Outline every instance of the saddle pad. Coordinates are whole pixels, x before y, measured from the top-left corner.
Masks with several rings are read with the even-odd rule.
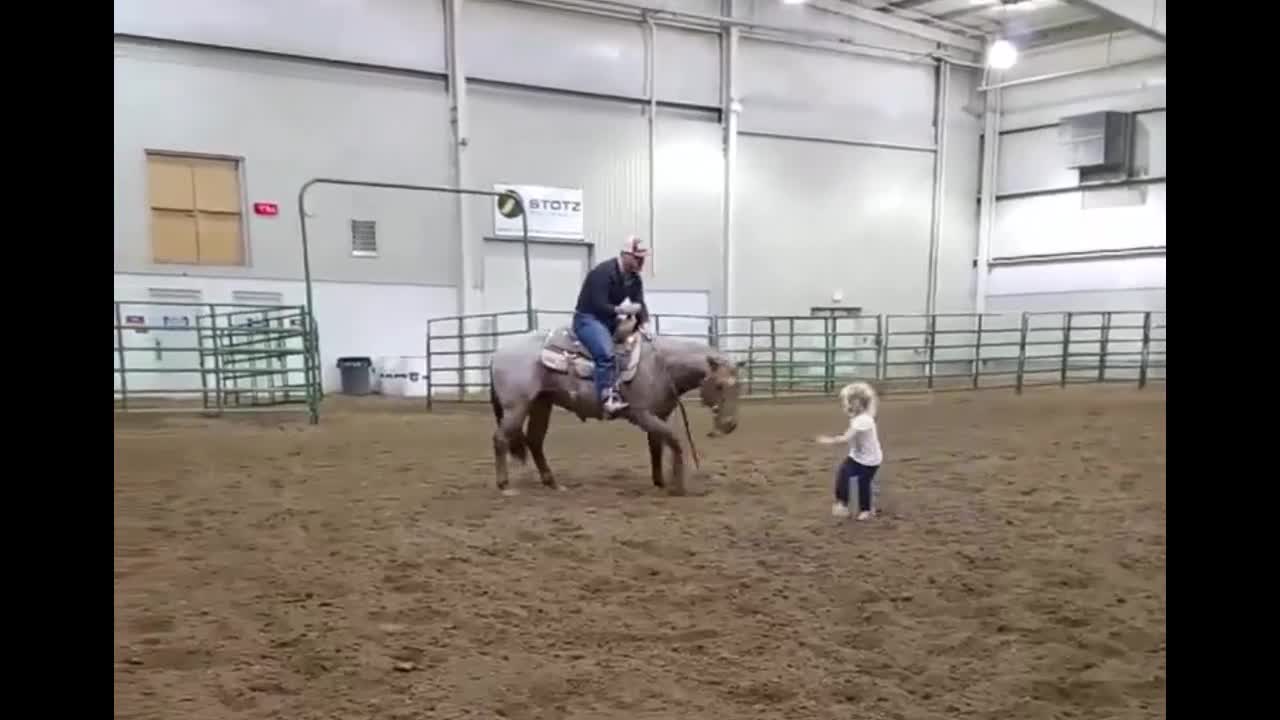
[[[571,373],[580,379],[591,379],[594,372],[594,364],[588,352],[567,326],[552,331],[548,336],[541,353],[541,360],[544,366],[553,371],[563,373]],[[639,364],[641,343],[638,335],[632,335],[624,342],[615,346],[615,356],[618,362],[619,382],[628,383],[635,377]]]

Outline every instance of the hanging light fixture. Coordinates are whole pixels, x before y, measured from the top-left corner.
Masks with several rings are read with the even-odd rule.
[[[987,53],[987,65],[993,69],[1000,70],[1006,70],[1016,65],[1018,54],[1017,48],[1008,40],[1001,38],[991,44]]]
[[[988,48],[987,55],[987,65],[991,68],[997,70],[1008,70],[1017,63],[1018,51],[1015,45],[1004,37],[1008,35],[1008,12],[1010,7],[1016,5],[1019,0],[1001,0],[1001,18],[1002,36],[997,38]]]

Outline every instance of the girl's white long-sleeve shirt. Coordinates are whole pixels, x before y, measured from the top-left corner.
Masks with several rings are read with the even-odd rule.
[[[865,412],[854,416],[850,420],[850,424],[843,438],[849,443],[849,457],[859,464],[866,466],[879,466],[883,460],[882,450],[878,437],[878,430],[876,421],[870,414]]]

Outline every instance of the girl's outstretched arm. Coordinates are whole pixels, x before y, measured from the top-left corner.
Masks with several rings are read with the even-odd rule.
[[[847,443],[853,436],[855,432],[852,419],[850,425],[842,435],[836,436],[821,435],[816,438],[817,442],[821,444],[832,444]]]

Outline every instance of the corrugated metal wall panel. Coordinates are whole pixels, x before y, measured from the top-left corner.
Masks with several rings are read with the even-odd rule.
[[[741,41],[741,76],[739,94],[744,107],[740,127],[745,131],[779,132],[829,138],[921,145],[933,145],[934,70],[930,67],[876,60],[831,52],[796,48],[758,41]]]
[[[470,90],[472,138],[468,153],[472,184],[487,189],[500,182],[584,189],[584,227],[588,241],[610,248],[630,232],[643,232],[647,226],[647,165],[646,124],[640,108],[621,103],[566,97],[540,93],[473,86]],[[493,233],[492,210],[487,203],[468,204],[473,230],[486,236]]]
[[[648,235],[649,206],[647,124],[644,109],[622,103],[559,96],[526,91],[473,87],[471,91],[472,141],[468,151],[472,184],[486,189],[498,182],[584,189],[584,222],[587,241],[596,245],[598,261],[610,255],[627,234]],[[689,290],[712,290],[718,287],[723,162],[718,125],[700,114],[660,110],[657,124],[658,216],[654,262],[658,273],[649,280],[650,286]],[[474,230],[484,236],[493,234],[492,211],[485,202],[468,205]]]
[[[1060,140],[1055,119],[1054,126],[1001,134],[997,193],[1008,193],[1059,187],[1069,187],[1078,184],[1078,171],[1067,166],[1067,154]],[[1166,174],[1166,111],[1136,113],[1133,142],[1134,173],[1139,175],[1162,176]],[[1069,115],[1068,109],[1059,107],[1060,118]]]
[[[724,160],[720,126],[706,115],[659,110],[657,129],[657,236],[654,240],[653,277],[646,280],[651,287],[679,290],[704,290],[709,292],[715,306],[720,305],[722,268],[723,184]],[[640,234],[647,234],[647,228],[640,228]]]
[[[444,72],[445,62],[442,3],[417,0],[380,0],[360,3],[280,0],[114,0],[114,32],[291,54],[436,72]]]
[[[524,84],[638,98],[646,96],[647,28],[641,23],[589,16],[492,0],[468,0],[465,13],[461,46],[467,54],[465,64],[468,75]],[[658,27],[657,89],[660,100],[716,105],[719,101],[718,43],[715,35]],[[475,52],[474,48],[501,48],[501,52]]]
[[[658,43],[658,52],[656,60],[656,89],[659,100],[718,107],[720,103],[720,52],[719,37],[710,34],[660,26],[657,31]]]
[[[981,98],[974,90],[980,82],[980,72],[970,69],[953,67],[951,73],[949,127],[947,137],[944,210],[938,260],[937,310],[941,312],[972,312],[975,304],[975,276],[973,263],[977,250],[978,204],[974,201],[978,197],[981,160],[980,138],[981,117],[972,110],[981,107]]]
[[[1136,117],[1134,159],[1135,173],[1151,176],[1163,176],[1167,174],[1166,133],[1166,111],[1144,113]]]
[[[1166,106],[1166,65],[1163,59],[1101,72],[1071,76],[1054,80],[1006,88],[1002,98],[1002,126],[1006,129],[1056,123],[1060,117],[1102,110],[1129,111]],[[1007,80],[1049,74],[1066,70],[1101,66],[1108,63],[1154,56],[1164,51],[1163,44],[1141,35],[1118,34],[1114,39],[1071,45],[1026,56],[1005,76]]]
[[[993,268],[989,285],[988,306],[992,311],[1004,310],[1025,311],[1164,310],[1166,294],[1166,262],[1164,257],[1141,257]]]
[[[994,257],[1097,251],[1165,245],[1166,241],[1166,188],[1162,183],[1124,188],[1004,199],[997,201],[991,251]],[[1166,260],[1162,257],[1137,257],[998,267],[992,270],[988,284],[988,307],[995,309],[1163,309]],[[1144,111],[1165,106],[1165,62],[1151,62],[1004,89],[1001,124],[1007,130],[1057,124],[1064,117],[1094,111]],[[1006,193],[1078,185],[1078,173],[1066,167],[1065,155],[1055,127],[1002,134],[997,192]],[[1019,64],[1010,77],[1029,76],[1147,56],[1164,50],[1160,44],[1137,35],[1119,35],[1111,42],[1104,40],[1038,53]],[[1134,175],[1163,176],[1166,170],[1165,111],[1135,115]]]
[[[830,304],[833,290],[843,290],[846,303],[877,312],[923,312],[928,258],[933,158],[930,154],[819,143],[748,137],[740,140],[740,170],[734,220],[735,264],[735,313],[806,313],[811,306]]]
[[[1115,207],[1084,208],[1082,193],[1076,192],[1015,199],[997,202],[991,246],[992,257],[1009,257],[1070,252],[1089,252],[1165,245],[1166,239],[1166,218],[1165,185],[1154,184],[1130,188],[1139,204]]]
[[[1087,290],[1053,293],[1030,293],[989,296],[987,311],[994,313],[1044,312],[1144,311],[1163,312],[1166,308],[1166,290],[1162,288],[1137,288],[1120,290]],[[1086,322],[1097,325],[1097,317]]]
[[[448,104],[443,84],[437,81],[187,47],[116,42],[115,67],[115,263],[117,271],[189,271],[199,274],[300,278],[302,265],[294,200],[303,181],[318,176],[423,184],[450,184]],[[449,284],[457,274],[456,211],[447,198],[391,191],[316,188],[309,197],[312,271],[317,279]],[[155,266],[151,261],[145,153],[149,149],[242,157],[245,202],[276,201],[282,213],[276,217],[247,216],[250,266],[241,268]],[[351,257],[351,218],[377,220],[380,246],[377,259]]]

